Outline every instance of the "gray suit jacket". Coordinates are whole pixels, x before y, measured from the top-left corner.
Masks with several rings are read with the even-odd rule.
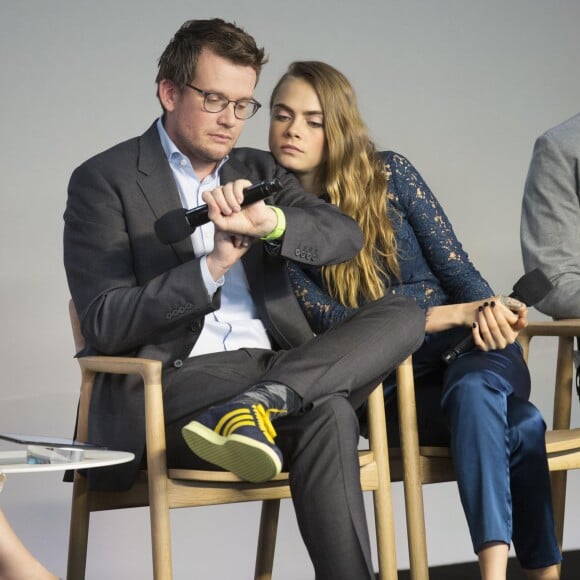
[[[548,276],[555,287],[546,298],[536,306],[540,311],[555,318],[580,317],[580,113],[572,118],[549,130],[537,139],[525,185],[521,221],[521,245],[525,271],[540,267]]]
[[[120,144],[90,159],[74,171],[70,180],[64,220],[64,262],[71,294],[78,312],[87,347],[81,354],[133,355],[162,360],[165,369],[178,366],[188,355],[202,331],[204,315],[220,307],[220,291],[210,298],[202,281],[199,260],[194,255],[190,238],[169,246],[159,242],[154,232],[154,222],[168,211],[182,207],[179,195],[154,123],[145,134]],[[222,184],[243,177],[253,182],[279,177],[285,188],[270,201],[284,209],[288,226],[280,246],[275,253],[262,242],[256,242],[243,259],[252,295],[275,348],[291,348],[311,338],[312,332],[295,299],[287,277],[285,263],[287,259],[314,265],[329,264],[347,260],[358,252],[362,244],[362,235],[356,223],[332,206],[303,191],[293,176],[279,167],[268,153],[250,149],[236,149],[221,170]],[[106,375],[98,377],[93,396],[89,426],[90,441],[136,453],[136,461],[114,470],[114,477],[101,478],[99,473],[90,474],[96,487],[125,488],[131,485],[144,450],[143,392],[137,379]]]

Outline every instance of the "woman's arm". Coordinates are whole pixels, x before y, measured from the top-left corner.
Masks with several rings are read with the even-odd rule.
[[[403,216],[412,230],[413,235],[421,250],[421,254],[432,273],[436,278],[446,297],[446,302],[458,304],[487,299],[495,293],[472,263],[455,234],[452,225],[439,202],[418,171],[405,156],[393,154],[387,159],[391,174],[389,182],[390,201]]]
[[[292,262],[288,262],[288,270],[290,279],[297,299],[313,331],[318,335],[338,323],[344,320],[354,309],[344,306],[335,300],[305,273],[299,265]]]
[[[391,171],[390,190],[395,206],[407,221],[421,249],[421,253],[444,292],[448,303],[444,305],[436,305],[429,308],[426,315],[426,333],[433,333],[459,326],[471,327],[476,345],[483,350],[503,348],[515,340],[520,329],[526,325],[527,309],[523,306],[511,310],[502,304],[499,297],[494,297],[492,289],[474,266],[454,233],[452,226],[442,207],[415,167],[403,156],[395,154],[388,160]]]

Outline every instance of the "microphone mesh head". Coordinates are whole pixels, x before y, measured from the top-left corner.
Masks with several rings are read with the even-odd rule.
[[[160,241],[165,244],[170,244],[178,242],[186,238],[193,231],[186,218],[186,210],[182,209],[178,209],[167,212],[154,223],[154,229],[157,236]]]
[[[513,292],[512,296],[523,302],[528,306],[532,306],[544,298],[550,291],[553,287],[553,285],[546,275],[541,269],[537,268],[529,272],[520,278],[513,287]]]

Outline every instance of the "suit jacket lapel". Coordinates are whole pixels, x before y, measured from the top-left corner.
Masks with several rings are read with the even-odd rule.
[[[169,211],[181,208],[182,204],[176,184],[164,151],[162,147],[155,121],[151,126],[140,138],[140,147],[138,163],[138,169],[139,175],[137,179],[138,185],[156,217],[159,218]],[[183,262],[193,259],[194,255],[191,239],[188,237],[171,245],[179,258]]]

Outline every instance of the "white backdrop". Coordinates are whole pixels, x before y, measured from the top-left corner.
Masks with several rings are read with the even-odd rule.
[[[0,160],[1,212],[0,361],[3,369],[0,394],[0,430],[69,436],[72,432],[79,379],[67,317],[68,292],[62,265],[62,219],[68,179],[74,167],[93,154],[117,142],[142,133],[159,113],[154,84],[157,60],[173,33],[186,19],[218,16],[234,21],[252,33],[271,56],[256,93],[264,104],[274,83],[292,59],[328,60],[349,76],[358,91],[360,105],[377,145],[404,153],[416,165],[443,204],[470,256],[497,291],[509,291],[522,272],[518,232],[522,189],[535,136],[580,110],[579,5],[578,1],[511,0],[422,2],[418,0],[330,1],[215,0],[210,2],[113,0],[0,0],[0,57],[2,88]],[[250,579],[259,511],[257,505],[182,510],[172,515],[175,578]],[[0,504],[27,545],[56,573],[65,575],[70,488],[55,475],[11,475],[0,498]],[[95,515],[90,537],[88,579],[144,579],[150,577],[148,517],[145,510]],[[433,565],[474,559],[454,483],[425,489],[430,561]],[[287,501],[282,513],[275,573],[277,580],[312,579],[312,569],[298,533],[291,506]],[[580,478],[570,475],[565,548],[580,548]],[[544,391],[552,379],[551,348],[546,346],[533,369],[539,371],[532,398],[549,419],[552,405]],[[264,110],[248,123],[240,144],[265,148],[268,114]],[[401,487],[394,485],[399,568],[408,566]],[[576,403],[573,421],[578,426],[580,408]]]

